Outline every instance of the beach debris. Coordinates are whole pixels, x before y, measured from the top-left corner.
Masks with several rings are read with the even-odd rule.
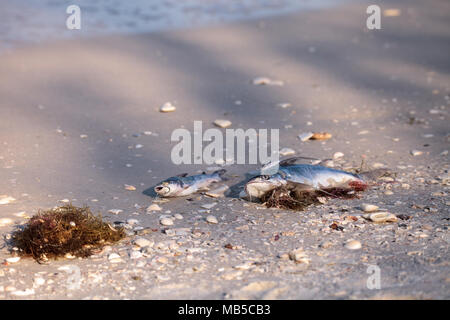
[[[378,210],[379,208],[378,206],[370,204],[365,203],[361,205],[361,209],[365,212],[374,212]]]
[[[117,263],[122,262],[121,256],[118,254],[116,253],[112,253],[108,255],[108,260],[112,263]]]
[[[304,142],[310,139],[314,134],[313,132],[307,132],[300,134],[298,137],[300,140]]]
[[[346,248],[350,250],[357,250],[362,248],[362,245],[360,241],[356,240],[350,240],[345,244],[345,248]]]
[[[18,248],[18,254],[32,257],[39,262],[49,258],[63,257],[68,253],[81,257],[86,257],[91,255],[94,248],[104,247],[104,245],[118,241],[125,237],[123,228],[114,228],[109,224],[103,221],[100,215],[94,216],[88,207],[77,207],[70,204],[44,211],[39,210],[38,214],[32,216],[22,229],[15,231],[12,235],[14,246]],[[75,223],[75,226],[71,225],[71,221]]]
[[[8,204],[16,200],[16,199],[10,196],[4,195],[0,195],[0,205]]]
[[[165,226],[170,226],[174,224],[174,223],[173,219],[166,217],[160,219],[160,224],[164,225]]]
[[[373,213],[369,215],[368,214],[368,219],[376,223],[393,222],[397,222],[398,220],[397,216],[388,212],[376,212],[378,213]]]
[[[206,221],[209,223],[213,224],[217,224],[218,222],[217,218],[216,217],[212,215],[208,215],[206,218]]]
[[[313,133],[313,134],[310,138],[310,140],[327,140],[331,138],[332,136],[332,134],[325,132],[315,132],[317,133]]]
[[[18,256],[14,257],[11,257],[6,259],[5,258],[6,262],[11,263],[15,263],[19,262],[21,258]]]
[[[295,154],[295,150],[294,150],[290,148],[282,148],[279,152],[279,153],[281,156],[285,156],[294,155]]]
[[[219,182],[224,180],[223,176],[227,170],[222,169],[214,172],[210,174],[204,173],[198,175],[188,176],[185,174],[181,174],[167,179],[159,183],[154,189],[157,194],[162,197],[177,197],[189,195],[198,191],[206,190],[209,186],[211,184],[215,182]]]
[[[423,152],[419,150],[414,150],[416,149],[412,150],[411,149],[410,154],[413,156],[418,156],[423,154]]]
[[[307,256],[303,249],[304,248],[298,248],[293,250],[288,253],[290,259],[296,262],[297,263],[303,263],[308,264],[310,263],[310,259]]]
[[[171,102],[167,102],[163,104],[160,108],[160,112],[166,113],[170,112],[174,112],[176,109],[176,108]]]
[[[136,190],[136,186],[135,188],[134,186],[125,184],[124,187],[125,189],[130,191],[134,191]]]
[[[161,211],[162,209],[158,204],[154,203],[152,204],[151,205],[147,207],[146,211],[148,212],[146,213],[149,213],[153,211]]]
[[[154,246],[154,242],[144,238],[138,238],[134,240],[134,244],[142,248]]]
[[[202,208],[210,210],[208,209],[210,209],[217,205],[217,203],[207,203],[209,204],[205,204],[201,206]]]
[[[293,106],[292,105],[291,103],[278,103],[277,106],[278,107],[285,109]]]
[[[227,128],[231,126],[232,122],[228,120],[220,119],[218,119],[213,122],[217,127],[223,128]]]
[[[123,210],[119,209],[111,209],[107,211],[112,214],[117,215],[123,212]]]
[[[279,86],[283,86],[284,84],[284,82],[280,80],[273,80],[267,77],[258,77],[253,79],[253,84],[256,85],[260,85]]]
[[[333,154],[333,159],[335,160],[343,157],[345,155],[341,152],[337,152]]]

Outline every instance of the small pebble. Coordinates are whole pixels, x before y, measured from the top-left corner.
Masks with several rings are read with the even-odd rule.
[[[9,257],[11,258],[7,258],[6,261],[9,263],[18,263],[16,262],[20,261],[21,258],[19,257]]]
[[[418,156],[423,154],[423,152],[418,150],[411,150],[410,153],[412,156]]]
[[[147,239],[143,238],[139,238],[135,240],[134,243],[136,245],[143,248],[145,247],[152,246],[154,243],[151,241]]]
[[[335,154],[334,152],[333,159],[338,159],[343,157],[345,155],[341,152],[336,152]]]

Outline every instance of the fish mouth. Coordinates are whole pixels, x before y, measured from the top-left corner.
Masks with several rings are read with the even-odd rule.
[[[154,189],[154,191],[158,194],[166,194],[171,190],[168,187],[164,186],[156,186]]]

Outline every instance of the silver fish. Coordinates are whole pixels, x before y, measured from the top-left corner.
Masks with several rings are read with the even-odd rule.
[[[181,174],[167,179],[159,183],[154,189],[157,194],[162,197],[177,197],[186,196],[201,190],[206,190],[211,183],[218,182],[225,180],[223,176],[226,171],[225,169],[222,169],[209,174],[204,173],[199,175],[187,176],[187,174]]]
[[[318,165],[300,164],[292,164],[297,158],[290,158],[279,163],[279,168],[277,173],[270,175],[260,175],[249,180],[245,186],[245,190],[248,196],[259,198],[268,192],[280,186],[294,186],[298,189],[311,191],[316,190],[323,190],[335,188],[359,190],[363,190],[369,186],[362,175],[355,174]]]

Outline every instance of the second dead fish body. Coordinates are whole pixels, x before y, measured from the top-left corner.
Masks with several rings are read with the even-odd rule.
[[[224,180],[223,175],[227,170],[222,169],[209,174],[204,173],[199,175],[187,176],[187,174],[183,174],[169,178],[163,181],[154,188],[155,192],[162,197],[177,197],[186,196],[201,190],[207,190],[209,185],[215,182],[219,182]]]
[[[323,190],[335,188],[345,189],[359,191],[366,189],[369,185],[362,175],[355,174],[318,165],[300,164],[292,164],[294,158],[280,162],[278,172],[272,175],[260,175],[249,180],[245,186],[245,190],[248,196],[259,198],[268,192],[279,187],[284,186],[296,187],[296,188],[307,191],[319,190]]]

